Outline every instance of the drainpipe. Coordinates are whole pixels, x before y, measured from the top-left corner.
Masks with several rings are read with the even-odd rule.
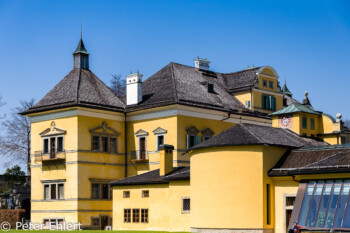
[[[124,133],[125,131],[124,136],[124,141],[125,153],[124,170],[125,172],[124,173],[125,179],[127,176],[127,162],[128,164],[127,158],[128,160],[127,155],[128,155],[127,150],[127,145],[128,147],[127,140],[127,114],[128,113],[124,112]]]

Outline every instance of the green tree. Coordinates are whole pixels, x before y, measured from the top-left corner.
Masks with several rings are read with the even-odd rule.
[[[11,183],[19,183],[17,182],[24,183],[25,181],[26,175],[24,171],[22,171],[20,166],[18,165],[16,165],[11,168],[7,168],[6,172],[4,173],[4,177],[5,181],[7,181]]]

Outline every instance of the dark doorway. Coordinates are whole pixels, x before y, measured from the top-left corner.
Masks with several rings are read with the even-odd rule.
[[[100,217],[101,225],[100,223],[101,230],[104,230],[107,225],[108,227],[108,222],[109,216],[102,216]]]
[[[30,199],[24,199],[21,204],[22,209],[26,210],[25,211],[25,218],[26,220],[30,220],[30,214],[31,210]]]
[[[286,210],[286,232],[288,233],[289,228],[288,230],[288,228],[290,221],[292,213],[292,210]]]

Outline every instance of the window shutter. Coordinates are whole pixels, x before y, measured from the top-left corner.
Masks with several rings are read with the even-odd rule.
[[[265,109],[266,109],[266,100],[265,102],[266,96],[264,95],[262,95],[262,108]]]
[[[189,149],[190,143],[190,137],[191,136],[187,135],[187,149]]]
[[[276,110],[276,99],[273,95],[272,98],[272,110]]]
[[[195,145],[198,145],[200,142],[200,136],[195,136]]]

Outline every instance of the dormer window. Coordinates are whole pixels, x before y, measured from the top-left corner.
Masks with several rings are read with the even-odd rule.
[[[200,132],[195,126],[192,126],[186,129],[187,133],[187,149],[188,149],[200,143],[200,136],[198,136],[199,131]]]
[[[90,130],[91,134],[91,150],[97,152],[112,153],[116,153],[118,152],[117,145],[117,139],[120,134],[120,133],[107,125],[107,122],[103,121],[101,126],[94,128]]]
[[[214,93],[214,84],[208,83],[208,92],[210,93]]]

